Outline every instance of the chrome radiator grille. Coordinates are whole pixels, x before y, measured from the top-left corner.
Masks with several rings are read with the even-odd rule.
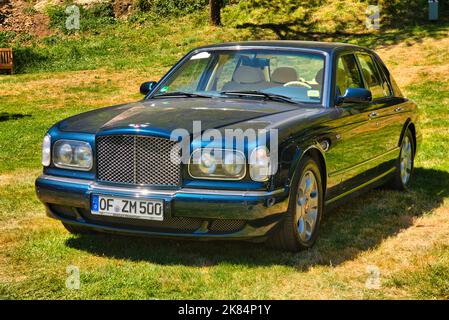
[[[110,135],[106,136],[97,137],[96,143],[97,153],[97,180],[101,181],[110,182],[142,185],[169,186],[178,186],[180,183],[180,155],[179,144],[173,141],[166,139],[154,137],[123,135]],[[175,161],[172,161],[171,153]]]

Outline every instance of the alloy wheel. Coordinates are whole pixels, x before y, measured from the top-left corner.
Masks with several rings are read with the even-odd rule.
[[[302,176],[298,188],[298,195],[296,209],[298,220],[298,233],[301,241],[306,242],[311,239],[318,219],[319,199],[319,190],[315,174],[311,170],[307,170]]]
[[[404,186],[405,186],[409,183],[412,168],[413,156],[412,144],[409,137],[405,136],[403,140],[401,148],[400,163],[400,172],[401,180]]]

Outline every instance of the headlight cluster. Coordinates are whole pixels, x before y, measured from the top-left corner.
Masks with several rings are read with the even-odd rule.
[[[216,179],[239,180],[245,176],[246,172],[246,160],[244,155],[242,152],[234,150],[212,149],[203,148],[205,149],[196,149],[192,154],[189,165],[189,173],[193,178],[204,179]]]
[[[238,180],[243,179],[246,174],[246,159],[242,152],[234,150],[212,149],[205,148],[195,150],[192,154],[189,165],[189,173],[193,178],[204,179],[219,179]],[[271,164],[269,151],[265,146],[255,148],[251,153],[249,161],[249,171],[251,179],[255,181],[262,182],[267,181],[271,174]]]
[[[93,161],[92,158],[92,150],[89,143],[80,141],[70,140],[59,140],[54,143],[53,149],[53,162],[55,166],[61,168],[82,170],[87,171],[91,169]]]
[[[257,147],[252,151],[249,162],[250,166],[250,176],[252,180],[256,181],[260,181],[260,182],[268,180],[271,174],[271,164],[269,152],[266,147]]]

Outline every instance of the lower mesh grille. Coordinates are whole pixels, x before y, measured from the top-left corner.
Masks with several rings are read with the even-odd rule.
[[[114,217],[92,215],[88,209],[57,205],[49,205],[53,213],[63,218],[74,220],[77,218],[77,211],[87,222],[107,226],[120,228],[141,229],[150,229],[150,231],[173,232],[177,232],[190,233],[200,229],[205,221],[201,218],[167,217],[162,221],[157,221],[133,219]],[[239,231],[244,228],[246,221],[244,220],[226,219],[219,219],[210,221],[208,228],[209,232],[217,234],[224,233],[230,233]]]
[[[203,220],[199,219],[188,218],[178,217],[172,217],[170,218],[165,218],[164,221],[158,222],[160,221],[153,221],[155,227],[172,228],[180,230],[185,230],[194,231],[200,228],[203,222]]]
[[[220,220],[215,220],[211,222],[209,226],[209,230],[213,232],[235,232],[240,230],[244,227],[245,223],[245,220],[222,219]]]

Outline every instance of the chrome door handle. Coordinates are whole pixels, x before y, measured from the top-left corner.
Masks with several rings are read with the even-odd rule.
[[[395,112],[399,112],[403,110],[403,108],[401,107],[396,107],[398,108],[394,109]]]
[[[378,113],[377,112],[373,112],[369,114],[368,117],[370,118],[374,118],[378,116]]]

